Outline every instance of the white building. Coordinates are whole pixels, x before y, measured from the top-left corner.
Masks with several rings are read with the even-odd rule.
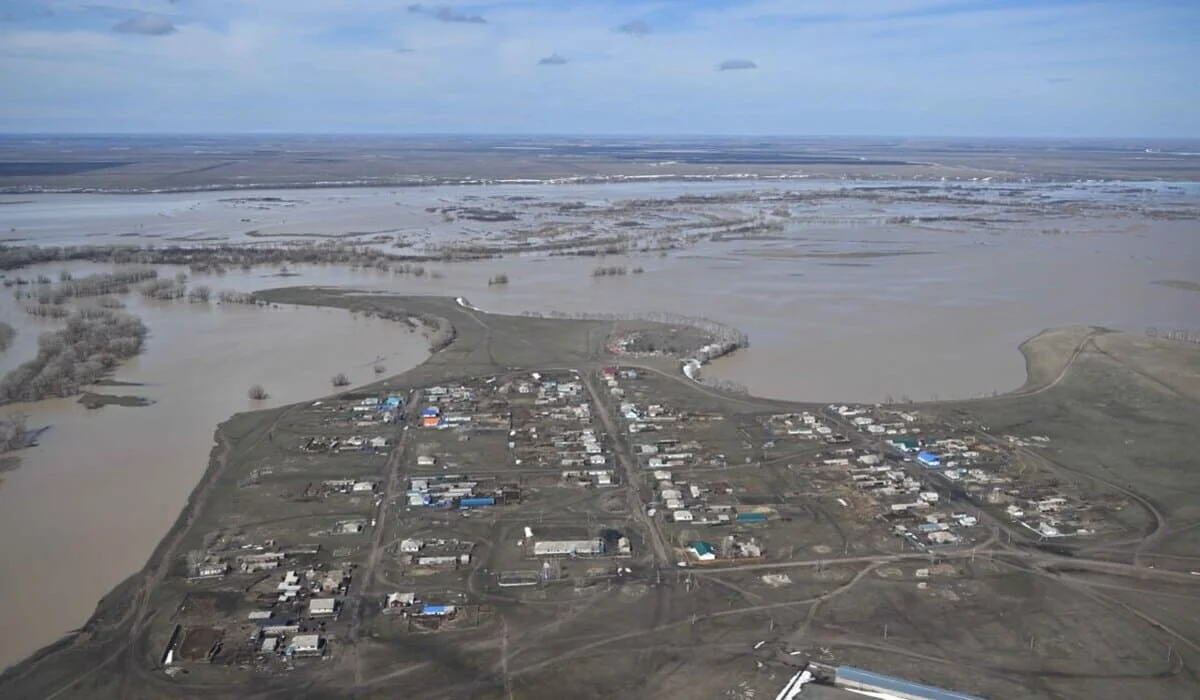
[[[585,540],[551,540],[539,541],[534,544],[533,556],[594,555],[600,554],[604,552],[603,540],[597,538]]]
[[[309,607],[308,611],[310,617],[331,616],[335,614],[336,603],[336,599],[332,598],[314,598],[309,601]]]
[[[310,635],[298,635],[293,638],[290,647],[292,651],[295,655],[320,655],[323,651],[324,641],[319,635],[314,634]]]
[[[694,516],[690,511],[684,510],[674,510],[671,515],[674,522],[690,522],[694,521]]]

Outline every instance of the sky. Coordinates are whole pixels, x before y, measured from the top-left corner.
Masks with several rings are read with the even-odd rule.
[[[1200,0],[501,0],[455,3],[369,0],[0,0],[0,133],[258,133],[699,134],[981,137],[1200,137]]]

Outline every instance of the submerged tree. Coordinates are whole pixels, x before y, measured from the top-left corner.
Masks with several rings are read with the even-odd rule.
[[[265,388],[260,384],[255,384],[248,389],[248,397],[252,400],[259,401],[267,399],[269,395]]]
[[[24,413],[14,412],[5,417],[0,424],[0,453],[24,448],[28,445],[27,417]]]
[[[351,382],[347,375],[343,373],[338,373],[332,377],[332,383],[334,387],[342,387],[350,385]]]
[[[10,323],[0,322],[0,352],[6,351],[10,347],[16,336],[17,332]]]

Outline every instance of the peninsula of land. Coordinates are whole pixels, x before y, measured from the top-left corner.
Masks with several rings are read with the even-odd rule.
[[[435,351],[418,367],[368,386],[271,410],[238,414],[217,428],[209,469],[144,569],[103,598],[86,626],[0,675],[0,696],[18,698],[557,698],[745,698],[773,696],[808,672],[805,696],[845,698],[843,688],[912,682],[952,689],[967,697],[1172,699],[1197,694],[1200,626],[1193,613],[1200,576],[1200,473],[1187,438],[1200,423],[1200,349],[1191,343],[1087,327],[1046,330],[1023,345],[1028,381],[1010,395],[956,402],[815,405],[755,397],[692,380],[682,369],[725,342],[716,329],[693,324],[608,317],[566,319],[490,314],[460,297],[405,297],[316,286],[257,291],[258,303],[348,308],[429,335]]]

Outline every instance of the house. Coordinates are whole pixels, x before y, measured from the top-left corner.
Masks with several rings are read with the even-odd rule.
[[[410,592],[404,593],[395,592],[387,595],[385,603],[386,608],[392,609],[393,608],[407,607],[415,604],[416,600],[415,593]]]
[[[712,561],[716,559],[716,553],[713,547],[710,543],[702,541],[694,541],[689,543],[688,547],[688,551],[699,560],[704,561]]]
[[[324,640],[320,635],[314,634],[307,635],[297,635],[293,638],[291,643],[288,648],[291,653],[297,656],[318,656],[323,654],[324,648]]]
[[[228,571],[228,566],[224,563],[214,563],[210,564],[203,564],[198,567],[197,576],[201,578],[219,577],[224,575]]]
[[[357,482],[352,486],[352,492],[360,493],[373,492],[375,489],[375,485],[373,482],[365,481]]]
[[[417,466],[434,466],[437,460],[434,456],[430,455],[421,455],[417,457]]]
[[[412,539],[405,539],[400,542],[400,551],[403,553],[413,553],[417,552],[422,548],[423,544],[422,540]]]
[[[310,617],[333,616],[336,611],[336,599],[332,598],[314,598],[309,601],[308,613]]]
[[[381,436],[380,436],[369,439],[369,444],[372,448],[381,449],[387,447],[388,443],[387,439]]]
[[[679,509],[681,510],[673,510],[671,515],[674,522],[690,522],[694,521],[694,516],[690,511]]]
[[[940,458],[934,453],[927,451],[919,451],[917,458],[920,463],[927,468],[935,468],[941,466]]]

